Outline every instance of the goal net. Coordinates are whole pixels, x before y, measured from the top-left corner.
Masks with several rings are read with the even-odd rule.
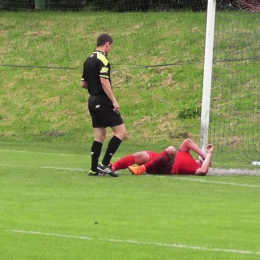
[[[238,1],[230,1],[224,5],[217,5],[215,21],[214,45],[211,96],[211,102],[209,128],[209,133],[208,137],[209,141],[215,144],[217,150],[214,154],[214,158],[219,161],[227,161],[237,163],[241,162],[250,164],[253,161],[260,161],[260,74],[260,3],[258,0],[243,0]]]

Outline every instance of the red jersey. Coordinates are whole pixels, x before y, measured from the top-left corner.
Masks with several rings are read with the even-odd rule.
[[[199,168],[201,168],[201,165],[195,161],[189,152],[179,151],[177,151],[176,154],[175,160],[173,165],[172,170],[170,174],[187,174],[194,175]]]

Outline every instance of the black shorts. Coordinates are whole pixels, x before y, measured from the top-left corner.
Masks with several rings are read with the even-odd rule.
[[[88,109],[90,113],[92,120],[92,127],[95,128],[103,128],[117,126],[123,124],[123,120],[120,114],[113,111],[114,108],[112,103],[110,99],[106,96],[93,96],[91,95],[88,100]]]

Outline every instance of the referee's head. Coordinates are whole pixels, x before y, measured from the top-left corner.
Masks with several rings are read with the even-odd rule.
[[[113,43],[113,40],[111,36],[107,34],[101,34],[97,39],[97,47],[98,47],[105,45],[108,41],[110,45]]]

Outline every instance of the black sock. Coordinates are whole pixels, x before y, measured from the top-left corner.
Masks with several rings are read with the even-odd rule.
[[[97,172],[97,167],[99,159],[100,156],[103,143],[101,143],[97,141],[94,140],[91,147],[91,171],[96,172]]]
[[[106,152],[102,161],[102,164],[105,165],[109,165],[110,162],[112,157],[117,150],[120,145],[121,141],[118,137],[114,136],[110,139],[110,140],[108,144],[108,146]]]

